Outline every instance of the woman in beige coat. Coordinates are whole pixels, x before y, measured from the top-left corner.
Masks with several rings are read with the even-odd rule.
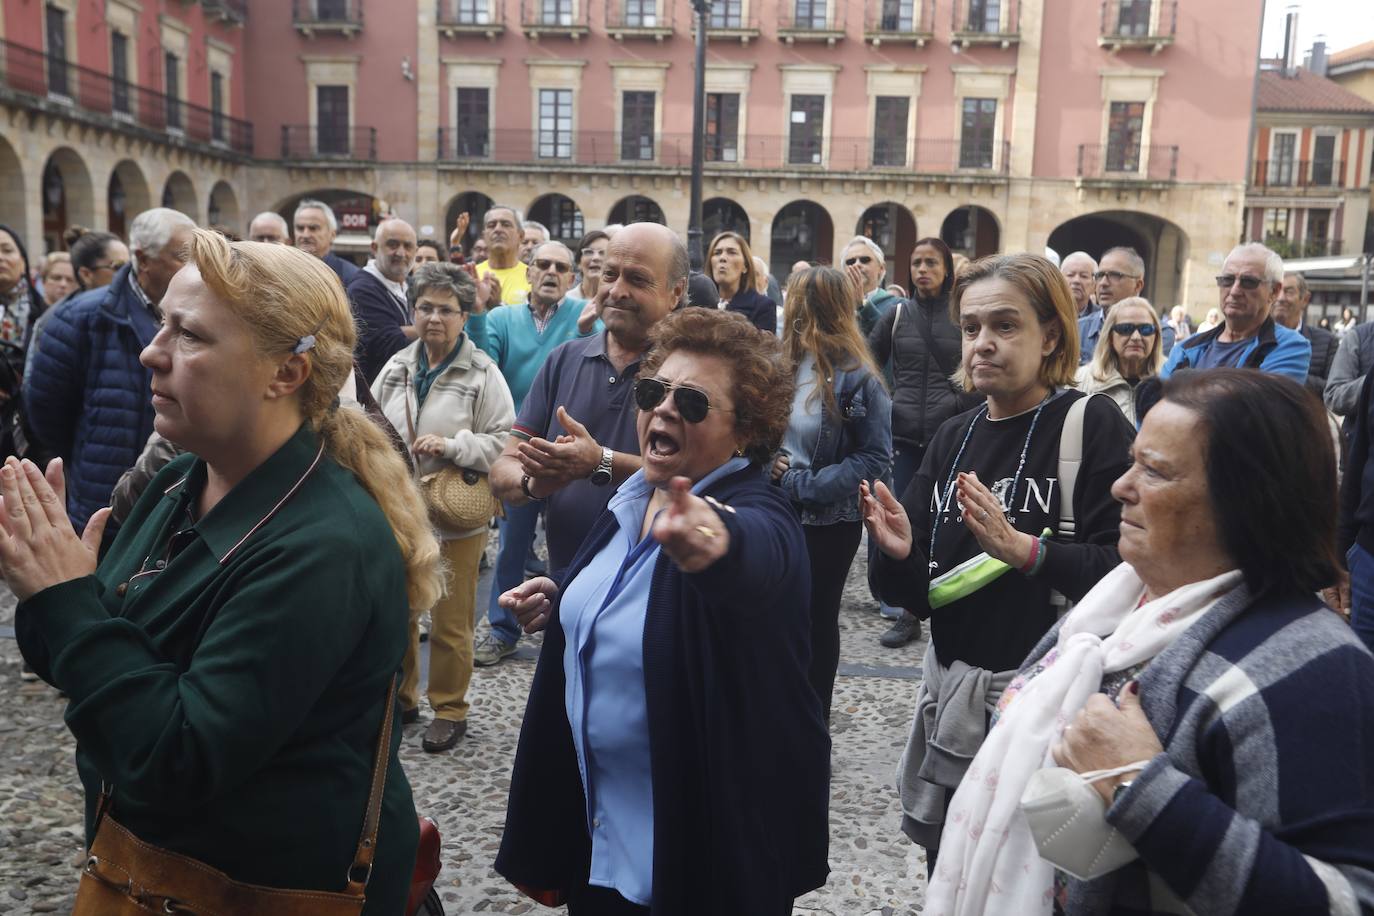
[[[1164,359],[1160,321],[1150,303],[1142,297],[1129,297],[1118,302],[1110,308],[1104,319],[1103,330],[1096,345],[1092,359],[1077,370],[1076,385],[1087,394],[1105,393],[1112,397],[1133,426],[1138,426],[1135,398],[1137,386],[1145,379],[1158,374]]]
[[[438,262],[421,265],[410,277],[417,341],[392,356],[373,382],[372,394],[413,453],[421,476],[451,465],[485,474],[501,451],[515,417],[510,389],[495,362],[462,331],[477,298],[477,287],[469,275],[456,265]],[[466,732],[467,694],[473,667],[474,608],[479,561],[487,540],[486,524],[470,530],[455,531],[436,526],[448,572],[446,594],[431,610],[429,682],[427,694],[435,714],[421,741],[426,752],[450,750]],[[425,608],[412,609],[411,637],[400,690],[404,722],[418,719],[419,615]]]

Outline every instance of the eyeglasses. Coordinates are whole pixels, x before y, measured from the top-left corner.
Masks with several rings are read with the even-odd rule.
[[[415,311],[417,315],[425,317],[436,315],[445,320],[451,319],[464,312],[460,310],[445,306],[435,306],[427,304],[420,304],[415,307]]]
[[[1113,333],[1125,337],[1129,337],[1134,333],[1138,332],[1141,336],[1147,338],[1153,336],[1156,332],[1155,326],[1151,323],[1133,323],[1121,322],[1113,325],[1111,329]]]
[[[640,410],[651,411],[662,403],[670,391],[673,395],[674,403],[679,413],[685,421],[695,424],[704,421],[711,409],[733,412],[732,409],[711,405],[706,393],[694,388],[670,384],[656,378],[643,378],[636,381],[633,388],[636,404]]]
[[[555,270],[558,274],[565,274],[571,271],[572,266],[566,262],[554,261],[547,259],[539,258],[533,260],[532,266],[541,271]]]
[[[873,257],[866,255],[861,255],[846,259],[843,262],[844,266],[850,266],[861,263],[866,265],[873,262]]]
[[[1099,282],[1104,279],[1109,279],[1111,283],[1116,283],[1120,282],[1124,279],[1139,279],[1136,275],[1127,274],[1117,271],[1097,271],[1092,274],[1093,281]]]
[[[1255,290],[1264,282],[1263,278],[1247,275],[1223,274],[1215,277],[1217,286],[1222,289],[1228,289],[1238,282],[1243,290]]]
[[[104,263],[91,265],[89,269],[93,271],[105,269],[113,271],[117,271],[126,265],[127,261],[111,261]]]

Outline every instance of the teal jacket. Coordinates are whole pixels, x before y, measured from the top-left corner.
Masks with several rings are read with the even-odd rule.
[[[304,427],[193,525],[187,514],[205,484],[206,465],[189,453],[173,460],[153,479],[92,574],[45,589],[18,606],[16,628],[23,656],[44,679],[70,695],[65,721],[78,742],[77,767],[86,792],[87,840],[101,783],[113,786],[113,817],[143,840],[199,860],[241,881],[284,888],[342,891],[360,837],[386,693],[406,651],[408,608],[404,563],[385,515],[352,475],[323,455],[315,434]],[[375,864],[367,890],[367,916],[390,916],[404,911],[419,831],[410,787],[396,756],[402,730],[394,729]],[[272,509],[299,483],[274,515]]]
[[[536,375],[553,349],[566,341],[600,332],[603,327],[599,319],[587,334],[580,334],[576,325],[586,300],[575,300],[564,297],[543,332],[537,330],[528,304],[504,305],[469,317],[464,329],[475,345],[492,357],[501,371],[511,392],[517,416]]]

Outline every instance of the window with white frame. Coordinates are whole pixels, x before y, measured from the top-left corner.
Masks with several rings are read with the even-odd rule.
[[[569,89],[540,89],[539,94],[538,133],[538,157],[553,159],[572,159],[572,133],[573,91]]]
[[[989,169],[993,167],[996,120],[998,100],[994,98],[964,98],[962,107],[959,168]]]
[[[1267,183],[1272,186],[1291,186],[1294,181],[1297,141],[1297,133],[1289,131],[1279,132],[1275,131],[1271,137],[1270,157],[1268,167]]]

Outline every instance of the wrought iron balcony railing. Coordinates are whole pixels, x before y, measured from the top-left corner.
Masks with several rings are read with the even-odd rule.
[[[662,42],[673,35],[675,22],[675,4],[670,0],[606,0],[605,7],[606,31],[618,41],[635,38],[650,38]]]
[[[870,42],[876,47],[885,42],[914,42],[919,47],[923,47],[933,36],[936,11],[936,0],[868,0],[865,16],[865,40]]]
[[[363,24],[362,0],[292,0],[293,26],[308,38],[316,33],[341,33],[350,38],[362,30]]]
[[[245,23],[247,8],[247,0],[202,0],[203,5],[207,12],[218,16],[222,21],[237,24]]]
[[[1009,172],[1009,143],[962,144],[958,141],[921,139],[909,144],[904,137],[891,143],[882,139],[837,137],[819,141],[803,136],[753,136],[737,139],[719,135],[706,138],[706,167],[713,169],[775,169],[809,171],[875,171],[894,174],[946,175],[977,174],[1004,176]],[[442,162],[500,165],[545,165],[597,167],[690,169],[692,140],[690,133],[632,136],[613,131],[554,132],[523,129],[498,129],[490,131],[459,131],[449,126],[438,129],[438,160]]]
[[[1005,48],[1020,41],[1019,24],[1020,7],[1019,0],[952,0],[952,29],[951,44],[955,47],[974,45],[999,45]]]
[[[1099,45],[1115,51],[1122,48],[1147,47],[1155,54],[1174,41],[1177,28],[1177,0],[1104,0],[1101,7]]]
[[[283,125],[281,129],[281,158],[287,160],[314,160],[323,159],[336,160],[373,161],[377,160],[377,128],[367,126]]]
[[[1077,173],[1079,178],[1107,180],[1164,182],[1177,180],[1179,147],[1175,145],[1155,145],[1147,146],[1080,144],[1078,148]]]
[[[1342,162],[1335,160],[1310,160],[1270,159],[1272,160],[1256,160],[1252,175],[1251,187],[1285,193],[1302,192],[1328,192],[1341,189],[1346,185]]]
[[[846,27],[846,7],[835,0],[792,0],[780,4],[776,25],[778,37],[789,44],[799,41],[823,41],[833,46],[837,41],[844,38]]]
[[[529,37],[536,40],[543,35],[571,38],[575,40],[589,33],[589,0],[521,0],[521,17],[522,31]]]
[[[158,92],[5,40],[0,40],[0,92],[17,97],[20,101],[56,109],[66,108],[99,118],[112,127],[161,135],[162,139],[197,143],[243,155],[253,154],[253,128],[249,122]]]
[[[438,0],[437,24],[441,32],[449,38],[465,34],[480,34],[493,39],[505,31],[505,9],[502,0]]]

